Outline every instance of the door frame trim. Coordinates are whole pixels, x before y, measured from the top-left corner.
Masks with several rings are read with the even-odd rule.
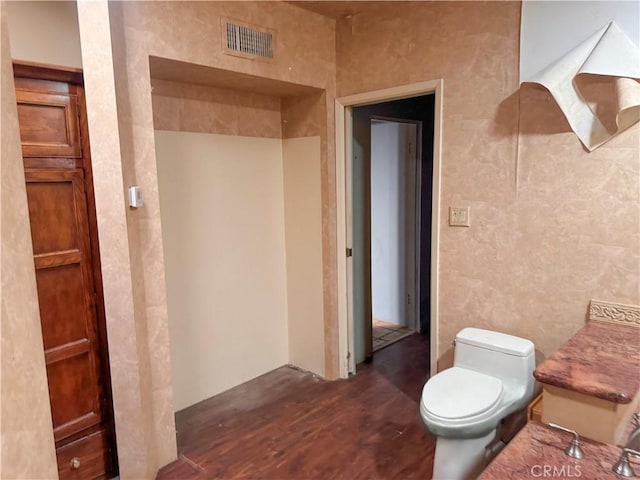
[[[335,155],[337,222],[336,228],[338,307],[339,372],[341,378],[347,378],[349,374],[355,372],[351,280],[352,282],[351,262],[347,261],[346,248],[351,245],[351,218],[347,206],[350,201],[351,190],[350,186],[352,145],[352,107],[365,105],[414,97],[426,94],[435,93],[432,196],[431,252],[430,325],[430,375],[437,373],[439,319],[438,315],[439,291],[439,261],[441,166],[443,101],[443,78],[433,80],[398,86],[341,97],[335,99],[335,133],[336,157]]]
[[[84,87],[83,72],[81,68],[68,67],[27,61],[26,60],[12,59],[14,77],[22,77],[70,83]]]

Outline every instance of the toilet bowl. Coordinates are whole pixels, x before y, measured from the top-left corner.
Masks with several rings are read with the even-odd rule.
[[[461,480],[475,477],[486,465],[488,458],[496,449],[488,447],[494,442],[499,422],[510,414],[525,407],[533,396],[535,383],[533,372],[535,366],[534,347],[532,341],[497,332],[473,328],[465,328],[458,333],[455,343],[454,366],[435,375],[424,385],[420,405],[420,413],[427,428],[437,436],[433,479]]]

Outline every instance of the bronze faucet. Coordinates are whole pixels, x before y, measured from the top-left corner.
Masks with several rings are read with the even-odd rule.
[[[634,413],[633,418],[634,428],[629,436],[626,447],[623,448],[620,458],[612,468],[613,472],[624,477],[631,477],[636,475],[630,464],[629,459],[629,455],[632,455],[640,457],[640,413]]]

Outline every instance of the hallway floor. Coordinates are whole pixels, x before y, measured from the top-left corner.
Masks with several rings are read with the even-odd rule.
[[[372,323],[373,351],[375,352],[392,344],[412,334],[413,332],[404,326],[386,322],[380,320],[374,319]]]
[[[262,480],[302,479],[306,480],[361,479],[422,479],[430,477],[436,438],[426,431],[419,414],[419,401],[422,388],[428,376],[428,341],[418,334],[414,334],[375,354],[372,363],[358,365],[356,375],[347,380],[328,381],[290,367],[283,367],[177,413],[176,420],[179,459],[161,470],[157,479],[223,479],[240,478]]]

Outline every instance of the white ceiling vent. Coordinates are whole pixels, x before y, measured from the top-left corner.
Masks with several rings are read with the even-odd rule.
[[[249,58],[274,59],[274,50],[275,40],[274,31],[264,27],[260,27],[222,18],[223,48],[224,52],[228,54]]]

